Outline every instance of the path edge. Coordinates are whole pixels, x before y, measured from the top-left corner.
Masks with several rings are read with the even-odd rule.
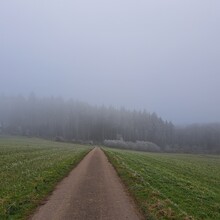
[[[62,181],[70,175],[70,174],[80,163],[91,151],[95,149],[96,146],[92,147],[90,148],[92,149],[88,149],[88,150],[82,158],[81,158],[74,164],[73,165],[67,173],[55,182],[53,187],[43,198],[39,199],[40,200],[36,202],[35,206],[28,211],[27,212],[23,217],[23,219],[30,220],[31,220],[36,212],[45,204],[46,204],[49,199],[52,195],[54,191]]]
[[[140,220],[146,220],[146,213],[144,213],[140,206],[139,202],[138,201],[135,197],[131,190],[129,190],[129,188],[125,181],[121,178],[121,176],[118,171],[116,166],[113,164],[111,159],[107,153],[106,152],[104,147],[100,147],[101,151],[102,150],[106,157],[109,163],[115,171],[120,182],[123,187],[124,191],[128,197],[133,207],[136,212],[136,213]],[[150,218],[147,220],[155,220]]]

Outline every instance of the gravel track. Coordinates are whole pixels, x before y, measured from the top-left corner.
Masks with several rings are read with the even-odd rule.
[[[96,147],[79,163],[77,167],[70,172],[70,174],[59,183],[53,193],[44,204],[37,209],[35,214],[29,219],[34,220],[126,220],[137,220],[142,218],[135,207],[134,203],[130,197],[127,194],[124,187],[112,166],[108,161],[105,155],[101,149]]]

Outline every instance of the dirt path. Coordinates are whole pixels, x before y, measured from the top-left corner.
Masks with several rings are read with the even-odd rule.
[[[133,203],[126,193],[115,171],[100,148],[96,148],[91,151],[69,175],[60,183],[44,205],[40,207],[31,219],[34,220],[108,220],[133,220],[140,219],[139,215],[134,207]]]

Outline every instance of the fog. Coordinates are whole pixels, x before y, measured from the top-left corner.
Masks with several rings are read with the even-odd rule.
[[[32,92],[41,97],[59,96],[87,102],[94,105],[102,105],[119,107],[123,106],[129,109],[146,110],[150,112],[155,112],[165,120],[170,120],[176,124],[182,124],[212,122],[220,122],[220,33],[220,1],[216,0],[186,0],[182,1],[166,0],[143,0],[135,1],[128,0],[95,1],[78,0],[74,1],[66,0],[29,1],[31,0],[16,1],[0,0],[0,94],[11,95],[19,94],[27,96]]]

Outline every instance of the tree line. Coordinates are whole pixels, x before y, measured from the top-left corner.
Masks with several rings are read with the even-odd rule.
[[[162,151],[179,152],[198,152],[213,153],[220,152],[220,124],[192,125],[185,127],[176,127],[173,123],[164,120],[156,114],[145,111],[131,111],[124,108],[119,109],[111,107],[107,107],[103,106],[99,107],[90,105],[86,103],[70,100],[64,100],[61,98],[38,98],[33,94],[26,98],[22,96],[11,97],[0,95],[0,133],[20,135],[40,137],[68,141],[90,143],[103,143],[107,140],[118,140],[130,143],[129,145],[137,146],[131,143],[138,142],[138,146],[142,143],[150,142],[159,146]]]

